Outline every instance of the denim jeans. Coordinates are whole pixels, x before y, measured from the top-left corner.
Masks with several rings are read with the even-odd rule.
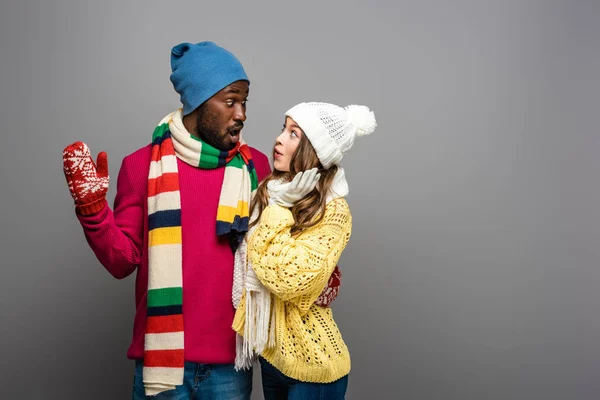
[[[308,383],[299,381],[291,378],[284,375],[277,369],[261,357],[260,357],[263,392],[265,400],[344,400],[347,387],[348,379],[347,375],[331,383]]]
[[[225,365],[185,362],[183,384],[173,390],[169,390],[152,397],[145,396],[142,374],[143,370],[143,361],[137,359],[135,369],[132,400],[143,400],[147,399],[160,400],[249,400],[252,389],[252,370],[235,371],[233,364]]]

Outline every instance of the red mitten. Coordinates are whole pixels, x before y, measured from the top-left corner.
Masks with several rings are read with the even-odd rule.
[[[315,302],[316,305],[324,307],[328,307],[337,297],[340,289],[341,283],[341,271],[337,265],[336,266],[330,277],[327,285],[321,294]]]
[[[75,202],[77,212],[82,215],[89,215],[99,212],[104,207],[109,181],[107,155],[105,152],[99,152],[97,159],[97,164],[93,161],[88,147],[85,143],[78,141],[66,147],[63,151],[63,168],[70,192]]]

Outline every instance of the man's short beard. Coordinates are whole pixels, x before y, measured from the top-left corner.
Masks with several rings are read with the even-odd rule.
[[[218,125],[218,119],[216,115],[208,110],[206,103],[199,107],[197,117],[197,133],[200,138],[201,139],[208,144],[222,151],[228,151],[234,148],[234,144],[227,146],[224,141],[224,137],[227,133],[220,132],[214,127]]]

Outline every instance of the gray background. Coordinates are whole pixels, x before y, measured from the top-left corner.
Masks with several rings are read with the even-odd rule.
[[[134,278],[116,281],[98,263],[84,240],[62,173],[61,149],[75,140],[86,140],[94,153],[106,149],[113,181],[108,195],[112,204],[121,158],[148,143],[155,124],[180,103],[169,81],[169,48],[182,41],[213,40],[238,55],[252,80],[245,138],[256,147],[269,152],[288,107],[305,100],[366,104],[376,112],[379,127],[372,136],[360,139],[344,160],[351,189],[349,200],[354,216],[354,235],[341,260],[345,283],[333,310],[354,360],[347,399],[524,399],[597,399],[600,391],[600,190],[600,133],[600,1],[316,1],[205,2],[91,1],[3,1],[0,10],[1,230],[2,277],[0,281],[2,399],[130,399],[133,365],[125,356],[132,328]],[[258,379],[254,399],[262,398]]]

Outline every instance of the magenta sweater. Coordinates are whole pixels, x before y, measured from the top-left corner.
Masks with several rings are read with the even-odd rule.
[[[178,159],[178,166],[181,198],[183,271],[183,303],[185,360],[194,362],[224,364],[233,363],[235,358],[235,333],[231,327],[235,311],[231,299],[234,257],[226,237],[216,237],[216,216],[225,167],[209,170],[193,167]],[[151,152],[151,144],[124,158],[117,181],[117,190],[113,212],[107,204],[99,213],[88,216],[77,215],[88,242],[100,262],[116,279],[122,279],[137,270],[136,279],[135,302],[136,311],[133,327],[133,338],[126,356],[131,359],[143,359],[148,270],[147,185]],[[265,178],[270,172],[269,160],[263,153],[251,148],[253,158],[259,181]]]

